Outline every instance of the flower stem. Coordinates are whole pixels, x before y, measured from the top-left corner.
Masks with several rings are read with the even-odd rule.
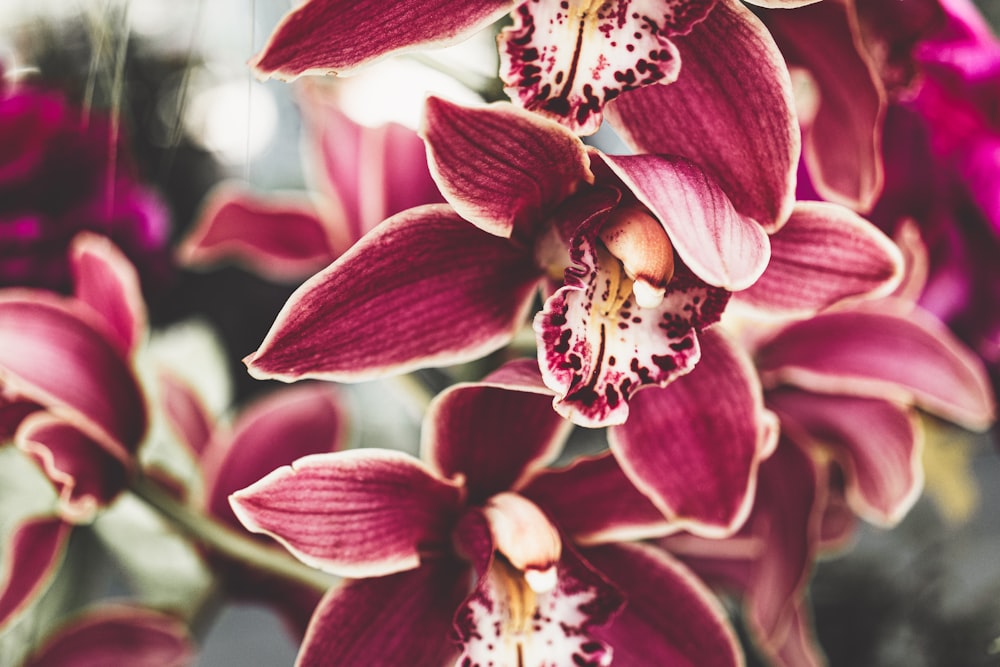
[[[239,532],[212,518],[196,511],[171,496],[158,483],[141,474],[134,477],[129,487],[131,492],[156,510],[171,523],[183,532],[203,545],[222,555],[278,577],[325,592],[335,584],[337,579],[333,576],[303,564],[283,549],[267,545]]]

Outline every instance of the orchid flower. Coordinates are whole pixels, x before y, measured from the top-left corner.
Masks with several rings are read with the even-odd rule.
[[[669,556],[620,540],[665,533],[666,519],[629,482],[609,456],[588,460],[563,470],[544,469],[557,456],[571,425],[550,409],[548,392],[530,361],[503,367],[483,383],[454,385],[434,399],[425,418],[421,444],[422,460],[391,450],[363,449],[308,456],[281,468],[231,497],[234,512],[250,530],[272,535],[305,563],[351,579],[328,593],[316,611],[299,656],[298,665],[338,664],[495,665],[610,664],[613,656],[623,664],[648,661],[658,664],[737,665],[742,661],[723,611],[699,582]]]
[[[432,97],[428,102],[424,128],[433,174],[450,204],[407,210],[382,224],[338,260],[305,283],[286,304],[260,349],[247,360],[252,375],[289,381],[305,377],[351,382],[423,366],[472,360],[504,345],[522,322],[540,284],[549,276],[549,299],[535,320],[540,362],[548,384],[557,394],[555,410],[584,425],[620,423],[626,419],[629,397],[644,385],[664,385],[692,369],[699,356],[697,333],[717,320],[731,290],[745,288],[761,274],[768,258],[767,234],[758,223],[737,213],[721,190],[698,166],[680,158],[653,156],[606,156],[587,148],[572,134],[553,123],[504,104],[466,109]]]
[[[74,240],[69,261],[75,278],[75,297],[63,297],[39,289],[15,288],[0,290],[0,392],[3,396],[5,431],[13,433],[15,444],[37,462],[53,484],[59,497],[54,513],[25,520],[5,547],[3,580],[0,586],[0,623],[8,621],[48,584],[60,561],[71,527],[92,521],[96,512],[116,498],[136,464],[134,456],[147,430],[147,408],[130,360],[145,331],[145,311],[135,269],[108,240],[85,232]]]
[[[262,195],[248,192],[244,186],[231,183],[220,185],[208,196],[195,227],[178,249],[183,263],[200,267],[230,259],[238,262],[271,279],[300,281],[328,264],[384,219],[410,207],[443,201],[427,169],[424,146],[415,133],[399,124],[387,124],[376,128],[359,125],[339,110],[331,94],[318,85],[301,85],[297,96],[309,137],[305,144],[305,171],[316,179],[308,194],[292,193]]]
[[[754,16],[732,0],[671,0],[594,2],[590,0],[496,0],[474,3],[440,0],[416,8],[407,2],[351,3],[340,0],[310,0],[286,14],[252,64],[259,75],[292,79],[304,74],[343,74],[390,54],[459,42],[510,12],[513,23],[501,31],[498,41],[501,60],[500,75],[510,96],[524,108],[544,114],[580,134],[593,134],[601,123],[603,105],[649,84],[669,84],[698,70],[688,62],[703,61],[716,55],[711,42],[724,43],[731,56],[726,67],[754,85],[774,73],[772,67],[780,59],[744,60],[744,53],[758,54],[774,47]],[[812,0],[756,0],[754,5],[790,7],[806,4]],[[695,46],[692,54],[682,44],[689,33],[700,31],[701,35],[688,41]],[[707,86],[727,100],[730,92],[713,88],[715,82],[707,81]]]
[[[911,507],[922,487],[921,449],[922,435],[914,406],[974,430],[985,430],[995,419],[995,403],[984,371],[978,360],[935,319],[905,303],[883,300],[836,309],[788,324],[755,343],[755,360],[765,386],[765,404],[779,416],[783,433],[776,453],[762,464],[752,513],[741,531],[728,540],[712,541],[688,535],[666,537],[660,544],[680,557],[708,581],[738,592],[743,601],[744,615],[758,647],[776,666],[823,665],[822,653],[812,638],[805,590],[812,564],[821,553],[845,543],[858,516],[881,527],[893,527]]]

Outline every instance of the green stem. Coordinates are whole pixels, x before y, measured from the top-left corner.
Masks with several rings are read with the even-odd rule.
[[[131,492],[151,506],[180,530],[203,545],[222,555],[278,577],[310,587],[320,592],[325,592],[335,584],[337,579],[331,575],[303,564],[286,551],[262,543],[194,510],[167,493],[155,482],[143,475],[137,475],[130,485]]]

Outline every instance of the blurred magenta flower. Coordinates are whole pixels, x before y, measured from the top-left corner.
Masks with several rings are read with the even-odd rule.
[[[0,93],[0,265],[0,286],[26,285],[68,292],[72,281],[66,254],[71,241],[79,231],[88,230],[112,239],[139,270],[144,286],[152,287],[163,283],[169,274],[168,234],[169,224],[167,209],[152,191],[141,184],[121,138],[113,136],[111,120],[96,109],[85,111],[75,108],[56,91],[25,85],[12,85]]]
[[[368,128],[353,121],[338,108],[336,98],[326,86],[301,83],[297,97],[307,136],[303,149],[305,173],[313,179],[308,193],[255,194],[238,184],[223,184],[209,194],[195,227],[178,250],[183,263],[198,266],[227,261],[236,261],[270,279],[299,281],[325,267],[384,219],[411,207],[444,201],[428,170],[424,145],[416,133],[397,123]]]
[[[74,275],[75,296],[65,297],[41,289],[11,288],[0,290],[0,393],[3,397],[6,432],[12,432],[15,444],[37,463],[55,487],[59,499],[51,514],[25,520],[4,550],[4,580],[0,584],[0,625],[8,621],[48,584],[58,565],[72,525],[88,523],[121,492],[136,464],[135,454],[147,431],[147,406],[131,360],[146,332],[146,314],[135,269],[109,240],[84,231],[74,239],[67,264]]]
[[[435,398],[425,418],[421,460],[387,449],[361,449],[305,457],[231,496],[234,511],[249,529],[273,535],[306,563],[352,579],[329,593],[315,613],[298,664],[407,664],[438,667],[445,664],[608,665],[613,655],[625,665],[640,659],[656,664],[741,665],[738,646],[721,607],[689,572],[667,555],[621,541],[668,531],[664,517],[633,487],[611,457],[591,459],[562,470],[544,469],[558,455],[571,425],[550,409],[550,394],[530,361],[507,365],[481,383],[455,385]]]

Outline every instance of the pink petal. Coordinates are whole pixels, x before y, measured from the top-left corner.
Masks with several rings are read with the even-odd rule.
[[[117,342],[125,355],[131,354],[146,334],[147,322],[146,309],[137,272],[135,268],[118,248],[107,238],[84,231],[73,239],[70,255],[70,259],[74,280],[74,293],[77,298],[93,307],[95,311],[105,318],[117,337]]]
[[[882,312],[858,310],[825,313],[793,324],[781,331],[758,351],[757,364],[765,383],[772,385],[785,381],[816,392],[863,396],[916,403],[920,407],[972,429],[985,429],[993,422],[995,407],[988,380],[979,360],[933,317],[921,311],[909,309],[909,305],[884,302],[876,305]]]
[[[614,650],[614,664],[631,665],[669,665],[673,667],[735,667],[743,665],[742,653],[736,636],[719,601],[693,573],[663,551],[649,546],[620,544],[587,549],[584,556],[626,594],[627,605],[609,626],[597,629],[596,634],[607,642]]]
[[[116,605],[97,608],[71,621],[45,642],[44,646],[30,658],[26,667],[101,667],[118,664],[133,667],[183,667],[194,664],[196,648],[185,626],[176,618],[148,609]]]
[[[428,148],[428,161],[433,175],[446,199],[462,217],[491,234],[531,242],[546,217],[581,184],[593,182],[587,151],[580,140],[558,124],[504,103],[483,107],[462,107],[432,96],[426,103],[422,132]]]
[[[452,617],[468,591],[469,567],[450,559],[433,559],[417,569],[387,576],[346,582],[328,593],[315,612],[305,636],[297,663],[298,667],[327,667],[333,665],[404,665],[416,667],[439,667],[454,664],[459,651],[452,637]]]
[[[847,499],[852,508],[868,521],[887,527],[897,524],[914,504],[922,488],[923,472],[921,459],[922,439],[915,417],[909,409],[887,401],[859,397],[816,394],[793,389],[778,389],[767,393],[767,405],[778,414],[783,426],[794,426],[794,431],[827,448],[844,470]]]
[[[750,4],[760,7],[783,9],[789,9],[809,5],[820,1],[818,0],[747,0],[749,5]]]
[[[92,520],[98,508],[107,506],[125,488],[129,471],[123,462],[113,457],[100,445],[65,421],[47,412],[36,412],[25,419],[17,433],[16,445],[38,463],[55,487],[59,495],[59,512],[65,520],[72,523],[86,523]]]
[[[676,526],[707,537],[721,537],[736,531],[749,513],[754,493],[758,463],[772,451],[776,430],[773,416],[764,409],[760,386],[750,361],[741,350],[714,332],[702,332],[702,359],[693,371],[665,388],[651,388],[634,396],[630,420],[609,430],[609,444],[624,471],[634,483]]]
[[[103,320],[98,320],[91,309],[76,301],[62,299],[46,292],[10,288],[0,296],[0,378],[6,390],[55,412],[105,447],[108,452],[125,459],[142,442],[146,429],[146,410],[141,392],[132,371],[120,354],[117,340]]]
[[[446,479],[462,474],[469,494],[469,502],[477,504],[496,494],[509,489],[517,489],[521,482],[534,471],[543,468],[557,457],[572,425],[552,410],[550,394],[515,390],[489,384],[489,378],[485,384],[456,384],[433,399],[426,416],[422,435],[423,445],[422,458],[431,463],[437,473]]]
[[[199,457],[208,445],[215,425],[213,417],[191,386],[171,372],[161,370],[158,375],[159,385],[159,394],[163,412],[168,424],[178,439],[194,457]]]
[[[898,285],[903,273],[903,258],[895,244],[872,224],[842,206],[821,202],[798,202],[787,224],[771,236],[771,259],[761,278],[747,289],[734,295],[735,299],[768,314],[787,316],[807,316],[850,297],[869,298],[887,295]]]
[[[570,251],[574,264],[566,270],[565,285],[549,298],[534,320],[540,368],[546,383],[556,394],[554,409],[576,423],[585,427],[624,423],[629,412],[628,399],[645,385],[664,386],[690,370],[699,359],[697,332],[718,320],[728,298],[728,293],[705,284],[681,264],[667,286],[663,301],[656,307],[639,308],[632,291],[632,281],[626,275],[621,263],[607,252],[595,236],[603,219],[595,218],[579,231]]]
[[[819,105],[813,122],[804,129],[803,156],[814,185],[822,197],[860,211],[870,211],[882,189],[883,173],[880,150],[882,119],[886,103],[883,87],[868,57],[852,7],[842,2],[818,2],[812,6],[794,11],[762,12],[762,18],[789,64],[806,68],[819,88]]]
[[[656,215],[666,231],[677,254],[697,276],[709,284],[732,291],[744,289],[757,280],[768,264],[769,248],[767,235],[759,224],[737,213],[719,186],[697,165],[683,158],[640,155],[619,157],[605,156],[604,160],[625,183],[634,195]]]
[[[556,470],[545,470],[535,475],[519,492],[542,508],[571,540],[578,544],[599,544],[643,539],[665,535],[674,530],[661,511],[644,495],[637,490],[610,452],[598,456],[577,458],[569,467]]]
[[[56,517],[39,517],[23,521],[4,545],[0,581],[0,628],[2,628],[48,587],[61,562],[71,526]]]
[[[754,219],[770,231],[780,226],[791,212],[800,144],[790,80],[781,55],[765,27],[739,3],[727,0],[718,3],[711,13],[686,36],[674,38],[683,62],[683,73],[671,86],[648,86],[621,96],[606,108],[608,120],[636,152],[677,155],[693,160],[719,183],[739,213]]]
[[[245,359],[253,376],[291,381],[307,377],[343,381],[358,381],[428,366],[451,364],[478,358],[504,345],[524,320],[541,275],[531,256],[506,241],[479,231],[443,205],[430,205],[402,213],[384,222],[329,267],[302,285],[286,304],[259,350]]]
[[[522,3],[513,14],[514,24],[502,31],[498,40],[501,57],[500,75],[508,95],[526,109],[551,117],[578,134],[593,134],[601,125],[603,105],[624,92],[655,83],[667,84],[677,79],[681,62],[669,35],[686,33],[710,11],[715,1],[616,0],[598,5],[576,1],[563,3],[548,2]]]
[[[309,78],[302,80],[297,98],[311,139],[305,147],[308,159],[317,165],[306,172],[319,175],[315,187],[329,200],[329,233],[337,239],[332,245],[340,254],[383,220],[404,210],[421,205],[444,201],[428,170],[425,144],[414,130],[394,123],[373,127],[358,124],[341,111],[337,88]]]
[[[276,470],[249,487],[230,495],[230,502],[237,517],[250,531],[271,535],[305,563],[341,576],[364,577],[379,576],[419,567],[422,553],[449,547],[447,530],[457,511],[460,498],[460,487],[437,476],[413,457],[391,450],[365,449],[307,456]]]
[[[522,574],[500,559],[495,558],[480,579],[476,588],[456,614],[455,629],[464,646],[464,651],[457,664],[482,665],[609,665],[611,656],[608,646],[594,637],[597,628],[609,622],[622,604],[621,594],[567,546],[556,569],[557,583],[553,589],[543,592],[528,591]]]
[[[345,444],[347,417],[336,394],[330,386],[307,383],[277,390],[247,406],[237,419],[232,433],[215,438],[202,455],[202,466],[205,477],[207,506],[212,515],[233,524],[237,522],[228,501],[229,495],[253,483],[271,471],[307,455],[341,450]]]
[[[815,634],[812,618],[807,601],[803,600],[796,607],[787,634],[779,645],[770,650],[764,649],[774,667],[826,667],[827,662]]]
[[[280,195],[258,196],[232,183],[216,188],[210,193],[193,230],[183,242],[178,251],[181,263],[196,266],[207,266],[228,261],[242,264],[258,274],[274,280],[298,281],[329,264],[335,256],[330,235],[312,203],[300,195]]]
[[[504,15],[513,7],[511,0],[487,0],[471,3],[460,0],[430,0],[419,5],[397,0],[386,2],[331,0],[308,0],[284,16],[261,52],[251,62],[258,75],[289,80],[304,74],[342,74],[391,53],[418,48],[433,48],[460,41]]]

